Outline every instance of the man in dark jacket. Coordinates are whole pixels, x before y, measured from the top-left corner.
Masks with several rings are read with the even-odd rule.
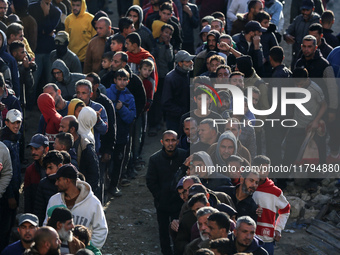
[[[256,224],[254,220],[248,216],[244,216],[238,218],[234,232],[228,235],[230,247],[233,251],[232,254],[239,253],[251,253],[255,255],[268,255],[268,253],[263,247],[263,241],[256,236],[255,237]]]
[[[75,116],[69,115],[62,119],[60,125],[59,132],[66,132],[71,133],[74,139],[74,143],[73,147],[77,155],[77,159],[80,172],[85,175],[86,182],[90,184],[92,190],[97,196],[98,192],[99,184],[99,162],[98,157],[95,151],[94,145],[87,139],[82,137],[77,133],[79,124]]]
[[[322,25],[318,23],[316,23],[309,26],[309,35],[313,35],[317,40],[317,44],[318,48],[322,54],[325,59],[327,59],[328,56],[333,49],[326,41],[324,37]]]
[[[148,171],[147,169],[146,180],[147,186],[154,198],[154,204],[156,208],[159,231],[160,242],[162,254],[173,254],[173,252],[170,244],[169,225],[172,219],[177,219],[181,208],[182,202],[179,197],[177,191],[171,189],[171,183],[178,169],[182,164],[186,157],[186,150],[178,149],[177,146],[178,142],[177,133],[171,130],[167,130],[163,134],[161,142],[163,146],[163,148],[151,156],[149,160]]]
[[[190,110],[190,105],[189,72],[193,70],[193,63],[192,59],[196,56],[190,54],[186,51],[182,50],[177,53],[175,57],[176,67],[166,75],[164,82],[164,86],[163,90],[162,99],[163,109],[165,113],[166,117],[166,123],[167,129],[172,130],[179,133],[180,127],[180,120],[182,115]]]

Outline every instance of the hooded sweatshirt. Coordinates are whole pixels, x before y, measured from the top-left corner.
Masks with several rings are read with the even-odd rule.
[[[7,50],[7,38],[5,33],[1,30],[0,31],[0,32],[2,36],[2,45],[0,45],[0,56],[7,64],[10,69],[11,73],[12,81],[12,87],[17,97],[20,97],[20,83],[19,79],[17,63],[13,56],[8,53]]]
[[[222,166],[226,165],[225,161],[222,158],[220,154],[219,150],[221,143],[224,139],[228,139],[232,141],[234,143],[234,147],[235,147],[233,155],[236,155],[237,151],[237,141],[235,136],[231,131],[227,131],[223,133],[222,133],[218,141],[218,143],[216,149],[216,155],[217,163],[221,166]]]
[[[86,75],[78,73],[71,73],[66,65],[62,60],[58,59],[57,60],[53,62],[51,70],[52,73],[54,69],[56,69],[60,70],[63,74],[63,81],[61,82],[55,81],[56,85],[58,86],[61,91],[63,98],[67,100],[71,100],[72,99],[74,94],[75,94],[75,84],[78,80],[83,79],[87,76]],[[56,79],[53,76],[54,80]]]
[[[97,121],[97,115],[95,111],[90,107],[87,106],[82,108],[78,116],[78,120],[79,124],[78,132],[81,136],[86,138],[94,144],[95,144],[95,140],[92,130]]]
[[[128,16],[130,11],[132,10],[138,13],[138,22],[137,20],[138,26],[135,26],[136,30],[135,32],[137,32],[140,36],[142,40],[140,41],[142,42],[141,47],[145,49],[150,52],[151,52],[155,44],[152,34],[152,32],[146,27],[142,24],[143,18],[143,11],[141,7],[137,5],[132,5],[128,10],[125,16],[127,17]]]
[[[96,31],[93,27],[91,23],[94,16],[86,11],[87,8],[85,0],[82,0],[82,4],[80,12],[77,16],[72,13],[66,18],[65,23],[65,31],[69,33],[70,38],[69,45],[69,49],[76,54],[81,62],[84,62],[85,58],[86,51],[88,44],[92,37],[96,35]]]
[[[68,106],[68,111],[67,115],[75,115],[76,106],[79,104],[83,104],[81,105],[85,106],[85,103],[81,100],[77,98],[75,98],[71,100]]]
[[[37,102],[39,110],[40,110],[45,120],[46,124],[45,134],[49,139],[50,143],[55,141],[55,137],[59,132],[59,128],[62,117],[56,110],[55,107],[55,102],[52,96],[47,93],[42,93],[38,98]]]

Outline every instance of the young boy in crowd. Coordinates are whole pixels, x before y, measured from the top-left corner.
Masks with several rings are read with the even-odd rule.
[[[119,69],[115,74],[114,78],[114,82],[108,90],[107,88],[107,95],[112,101],[114,105],[116,112],[117,135],[117,139],[113,154],[114,169],[111,175],[111,181],[110,186],[108,191],[114,196],[122,196],[121,192],[118,188],[118,184],[124,164],[121,163],[125,161],[125,149],[127,144],[129,140],[129,135],[130,127],[136,115],[135,99],[128,89],[125,87],[129,84],[130,74],[124,69]]]
[[[111,71],[112,59],[114,54],[111,50],[110,52],[105,52],[102,57],[102,61],[101,63],[102,69],[99,73],[100,78],[101,78],[106,74]]]
[[[115,53],[119,51],[125,51],[124,44],[125,46],[125,39],[123,35],[119,34],[115,34],[112,38],[111,41],[110,48],[113,53]]]

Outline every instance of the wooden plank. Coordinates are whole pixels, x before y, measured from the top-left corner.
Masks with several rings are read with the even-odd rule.
[[[308,235],[308,237],[303,239],[305,240],[309,243],[318,248],[320,250],[316,253],[319,254],[335,255],[339,255],[339,251],[338,251],[330,244],[324,241],[319,238],[312,235]]]
[[[330,244],[335,248],[339,250],[337,251],[340,252],[340,241],[336,238],[325,231],[313,225],[310,225],[307,229],[306,231],[311,234]]]
[[[340,229],[333,225],[329,224],[329,223],[318,220],[314,220],[310,223],[313,225],[335,237],[337,240],[338,238],[338,242],[340,242]]]

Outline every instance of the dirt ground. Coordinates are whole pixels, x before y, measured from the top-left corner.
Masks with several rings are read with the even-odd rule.
[[[109,228],[109,234],[102,250],[103,254],[145,255],[160,254],[157,224],[155,211],[151,194],[148,190],[145,183],[146,168],[139,172],[135,180],[132,181],[131,186],[122,188],[123,196],[119,198],[115,198],[109,201],[105,206],[106,217]],[[275,249],[275,254],[279,255],[298,254],[335,254],[334,251],[328,250],[321,251],[312,244],[318,242],[312,236],[308,234],[303,227],[301,229],[289,228],[294,233],[284,232],[281,240],[277,245]],[[155,152],[161,148],[160,139],[160,131],[157,137],[146,137],[145,145],[142,157],[147,162],[150,156]],[[26,117],[27,129],[27,143],[35,129],[37,131],[38,114],[29,112]],[[290,62],[290,47],[285,42],[281,43],[285,50],[286,60],[287,66]],[[286,4],[284,9],[286,20],[289,20],[289,7],[292,0],[286,0]],[[113,25],[118,25],[118,18],[116,14],[110,16],[113,21]],[[336,17],[339,17],[340,11],[339,5],[334,5]],[[335,31],[340,31],[340,23],[336,21],[334,28]],[[116,1],[109,5],[111,9],[116,10]],[[291,219],[288,223],[294,225]],[[289,26],[287,21],[285,27]],[[28,154],[26,158],[31,158]]]

